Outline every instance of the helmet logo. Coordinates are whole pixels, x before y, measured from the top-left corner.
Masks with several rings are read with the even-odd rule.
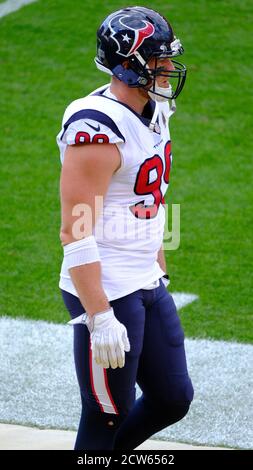
[[[133,22],[132,18],[128,15],[124,14],[125,15],[119,14],[110,20],[109,26],[112,33],[111,37],[117,44],[118,48],[117,53],[125,57],[129,57],[131,55],[136,51],[146,38],[150,37],[154,34],[155,30],[154,26],[149,22],[142,19],[139,23],[139,27],[133,27],[128,25],[129,19],[130,18],[132,24]]]

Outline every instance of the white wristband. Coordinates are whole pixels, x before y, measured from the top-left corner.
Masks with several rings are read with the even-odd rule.
[[[98,261],[100,261],[99,253],[96,241],[94,235],[87,237],[72,243],[68,244],[63,247],[64,253],[64,262],[67,269],[69,269],[73,267],[91,263]]]
[[[106,313],[108,314],[110,311],[110,313],[114,313],[114,311],[112,307],[109,308],[109,309],[99,312],[96,313],[91,316],[90,316],[85,312],[80,315],[69,321],[68,320],[68,324],[72,325],[79,324],[85,324],[87,325],[92,318],[93,320],[95,316]]]

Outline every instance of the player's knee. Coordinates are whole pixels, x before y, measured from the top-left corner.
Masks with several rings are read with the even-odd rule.
[[[194,394],[194,391],[190,377],[185,386],[179,391],[176,402],[168,402],[168,415],[171,421],[172,420],[171,424],[180,420],[188,413]]]
[[[161,429],[165,427],[169,426],[179,421],[185,417],[189,410],[191,402],[190,401],[186,401],[184,402],[170,402],[162,404],[155,410],[156,422],[160,424],[161,425]]]
[[[173,394],[168,394],[164,399],[160,399],[156,405],[156,413],[160,420],[167,426],[181,420],[188,412],[194,395],[194,391],[190,377],[185,384],[177,387]]]
[[[180,381],[179,380],[175,380],[174,386],[171,385],[166,401],[171,402],[169,401],[178,402],[189,402],[189,403],[193,400],[194,392],[193,386],[191,380],[189,376],[186,377]]]
[[[170,404],[170,405],[167,410],[168,422],[169,425],[173,424],[179,421],[185,417],[189,410],[191,402],[187,401],[185,402]]]

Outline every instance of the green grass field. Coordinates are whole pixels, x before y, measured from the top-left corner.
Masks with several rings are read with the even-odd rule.
[[[191,0],[165,2],[154,0],[151,6],[170,18],[175,30],[185,46],[185,55],[182,59],[189,71],[186,86],[178,101],[178,110],[171,123],[174,161],[167,201],[181,204],[181,245],[177,251],[167,253],[168,270],[172,279],[171,290],[199,294],[199,300],[180,311],[187,336],[237,340],[243,342],[252,342],[252,277],[253,259],[251,238],[252,232],[252,110],[252,73],[253,61],[250,32],[253,20],[252,2],[248,0],[203,0],[198,2]],[[59,202],[59,182],[60,164],[55,138],[59,130],[64,109],[70,101],[86,94],[107,81],[107,77],[95,69],[94,62],[96,29],[109,12],[126,5],[122,1],[92,2],[76,0],[73,7],[68,0],[43,0],[29,5],[10,15],[0,19],[1,147],[1,280],[0,313],[4,315],[43,319],[55,322],[66,322],[68,317],[58,292],[58,279],[62,253],[58,237],[60,221]],[[144,6],[150,6],[149,2],[140,2]]]

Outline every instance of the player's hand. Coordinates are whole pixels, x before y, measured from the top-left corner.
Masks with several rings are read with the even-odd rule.
[[[117,320],[115,316],[112,308],[104,313],[100,313],[90,316],[84,314],[68,323],[73,324],[81,323],[86,324],[90,332],[92,353],[93,357],[98,365],[102,365],[103,368],[107,368],[111,367],[114,369],[118,367],[124,367],[125,361],[125,352],[130,351],[130,345],[127,334],[127,331],[124,325]]]

